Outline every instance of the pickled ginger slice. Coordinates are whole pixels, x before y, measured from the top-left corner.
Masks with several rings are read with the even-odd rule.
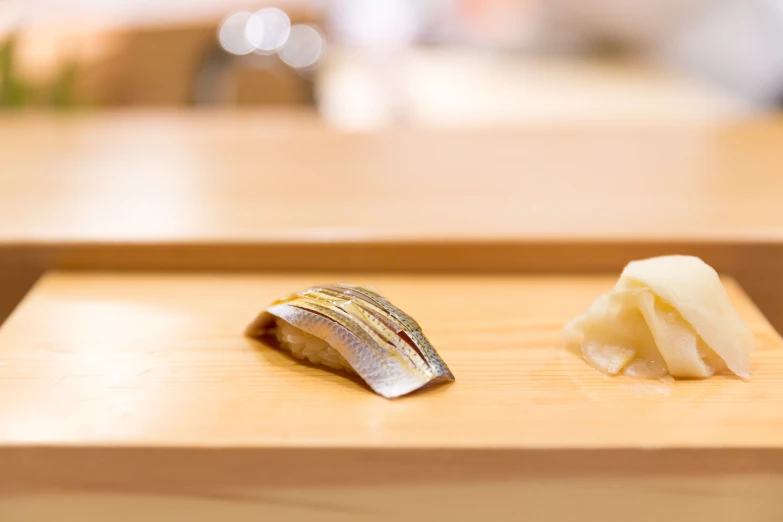
[[[611,292],[601,296],[580,316],[571,321],[564,329],[568,347],[580,355],[595,368],[610,375],[622,374],[644,378],[659,378],[668,375],[680,378],[707,378],[718,372],[727,370],[745,379],[749,378],[751,369],[751,354],[755,349],[755,339],[732,305],[715,270],[695,256],[663,256],[628,263]]]
[[[340,284],[311,287],[272,303],[247,329],[245,334],[256,339],[269,338],[278,348],[288,351],[295,357],[335,369],[357,374],[377,393],[388,398],[404,395],[433,382],[454,380],[453,375],[424,335],[418,323],[377,293],[367,288]]]

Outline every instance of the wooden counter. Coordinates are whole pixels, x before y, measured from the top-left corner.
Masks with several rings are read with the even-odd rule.
[[[727,280],[730,297],[759,340],[750,382],[725,377],[668,384],[603,376],[563,349],[560,328],[614,282],[603,277],[336,275],[59,274],[46,275],[0,330],[0,508],[4,522],[47,520],[151,520],[163,513],[170,519],[250,521],[268,517],[277,520],[475,520],[479,514],[491,521],[519,520],[526,512],[543,522],[569,519],[623,521],[633,512],[635,521],[692,520],[695,513],[714,521],[779,519],[783,512],[779,493],[783,484],[783,342],[737,285]],[[357,380],[299,363],[275,349],[242,337],[243,328],[267,302],[295,288],[330,280],[371,283],[417,319],[458,380],[391,402],[376,395]]]
[[[735,275],[777,326],[783,327],[783,210],[783,120],[776,119],[719,126],[694,123],[684,125],[573,127],[537,125],[526,128],[456,132],[398,131],[379,134],[340,134],[325,128],[312,114],[199,112],[182,114],[158,113],[62,116],[12,115],[0,119],[0,255],[5,281],[25,289],[36,274],[47,269],[341,270],[560,272],[616,272],[631,258],[674,252],[698,254],[721,271]],[[3,289],[14,303],[22,290]],[[24,266],[27,276],[9,275]]]

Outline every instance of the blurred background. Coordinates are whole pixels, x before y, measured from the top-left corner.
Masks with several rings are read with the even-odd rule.
[[[242,0],[0,0],[0,110],[96,111],[111,108],[284,107],[304,112],[338,129],[371,130],[395,127],[469,127],[581,121],[722,120],[779,109],[783,98],[783,0],[419,0],[281,0],[273,2]]]
[[[783,327],[783,215],[779,210],[783,192],[783,14],[782,0],[0,0],[0,322],[44,271],[55,269],[247,270],[342,269],[616,272],[631,258],[667,253],[694,253],[737,278],[779,327]]]

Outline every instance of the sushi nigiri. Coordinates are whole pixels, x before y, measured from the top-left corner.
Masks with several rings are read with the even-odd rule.
[[[454,376],[423,334],[419,325],[410,317],[377,293],[367,288],[342,284],[312,287],[275,301],[247,328],[246,335],[256,339],[269,338],[280,348],[288,351],[295,357],[332,368],[357,374],[377,393],[387,398],[392,398],[407,394],[432,382],[453,381]]]
[[[755,338],[733,307],[715,270],[695,256],[663,256],[628,263],[611,292],[599,297],[586,312],[569,323],[564,331],[568,346],[598,370],[611,375],[621,374],[642,378],[659,378],[669,376],[680,378],[707,378],[718,372],[729,371],[745,379],[749,378],[751,367],[751,354],[755,349]]]

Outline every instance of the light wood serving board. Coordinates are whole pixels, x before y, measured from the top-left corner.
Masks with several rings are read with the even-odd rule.
[[[782,520],[783,508],[783,342],[736,283],[725,281],[732,300],[759,340],[750,382],[725,377],[668,384],[605,377],[562,349],[561,326],[614,284],[610,277],[585,277],[284,274],[250,275],[55,273],[45,276],[0,330],[0,518],[5,522],[29,521],[286,520],[602,520]],[[241,336],[244,327],[273,298],[312,284],[338,281],[372,285],[417,319],[458,380],[390,402],[348,377],[298,363],[287,355]]]

